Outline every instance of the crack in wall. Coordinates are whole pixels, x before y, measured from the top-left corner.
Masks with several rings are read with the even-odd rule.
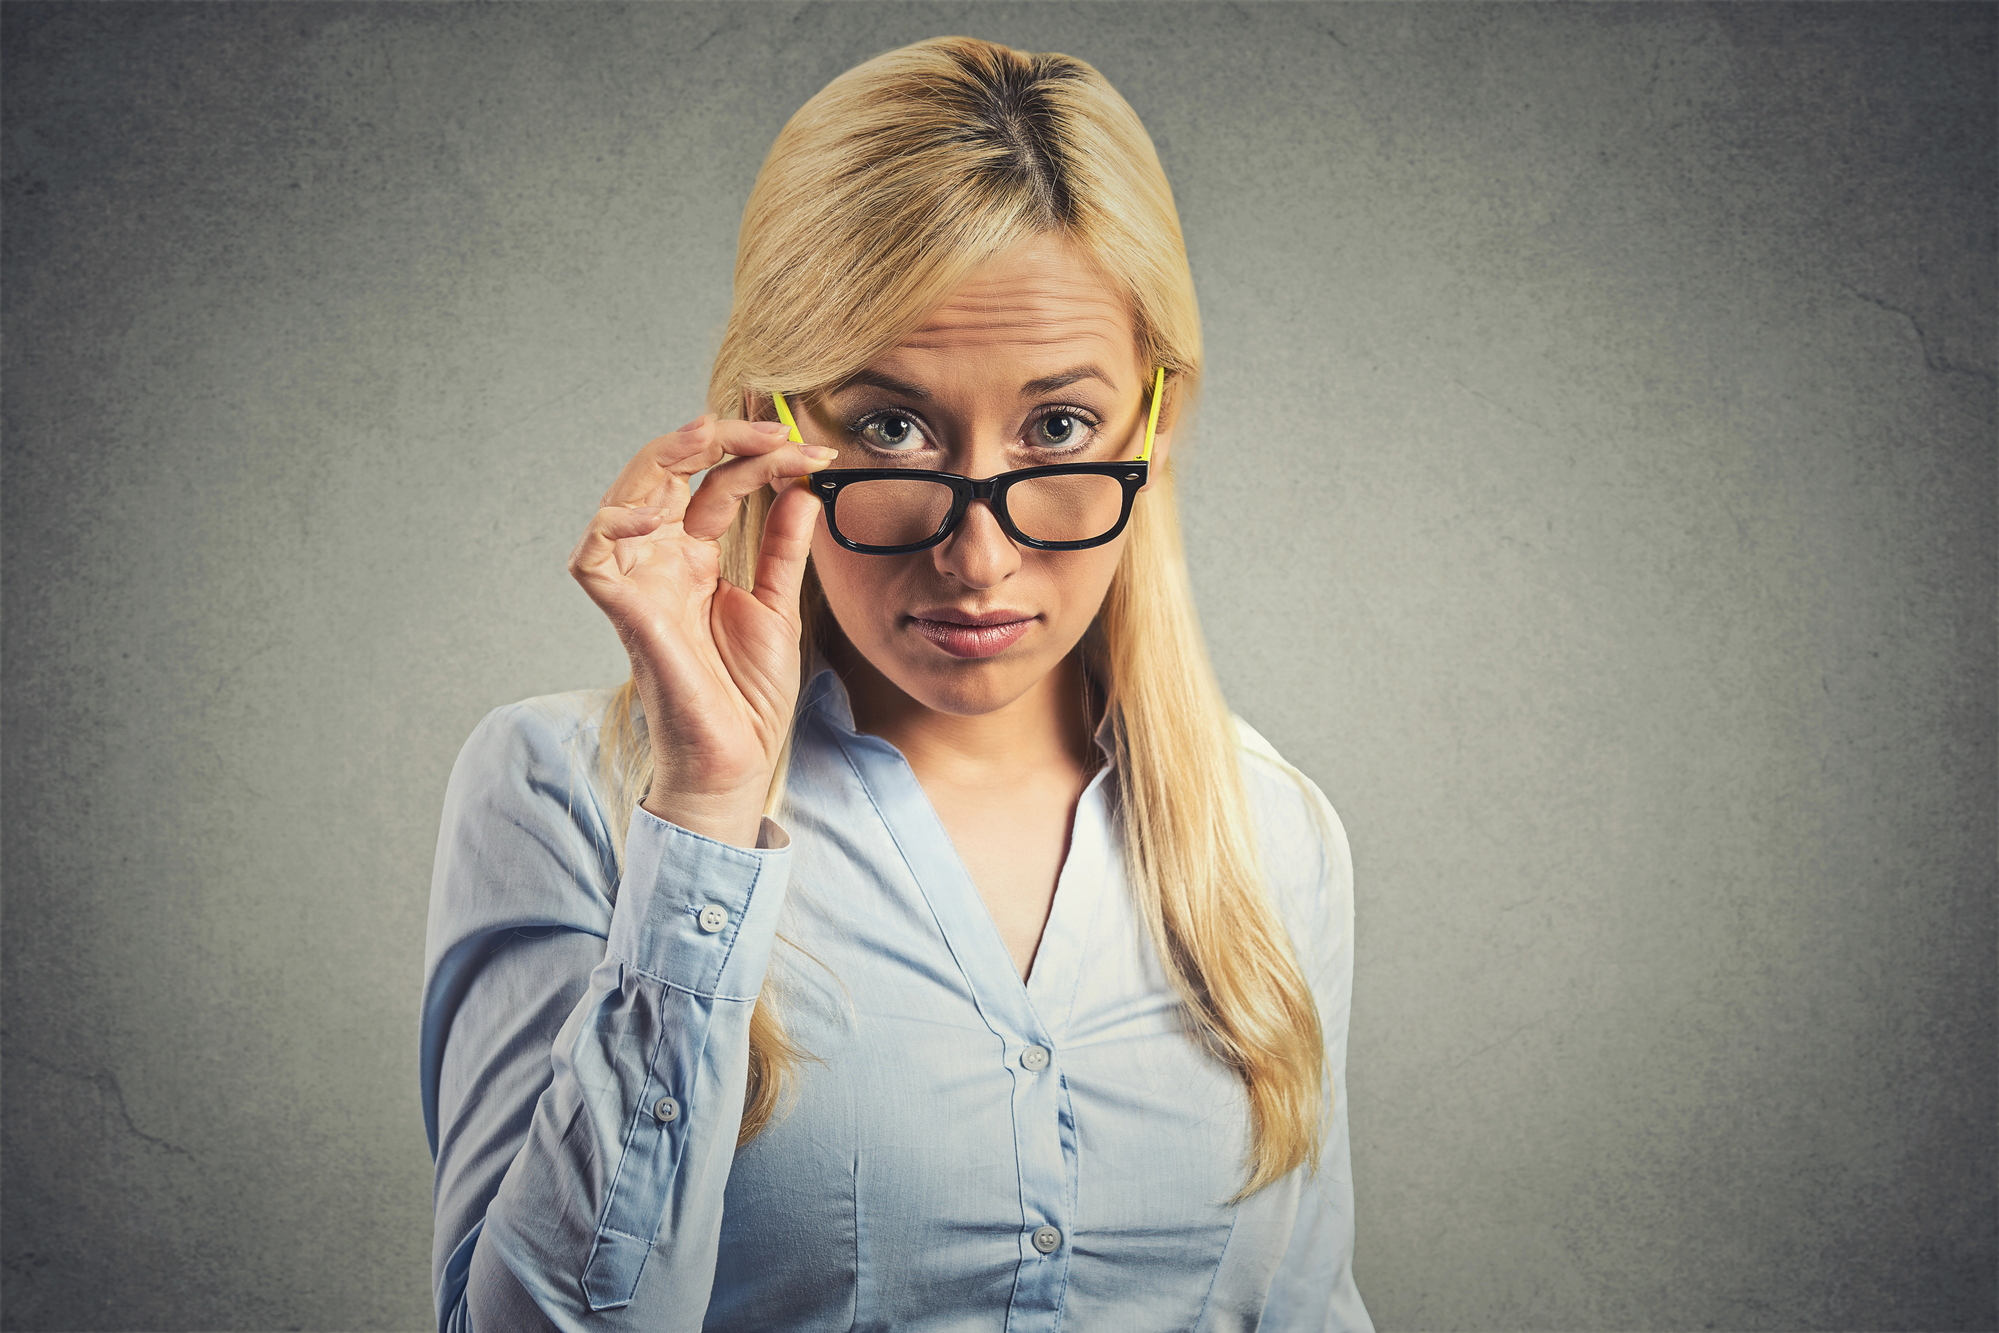
[[[115,1075],[106,1070],[82,1070],[66,1067],[36,1055],[17,1051],[9,1053],[9,1060],[24,1061],[60,1075],[87,1083],[98,1089],[100,1097],[107,1093],[126,1129],[132,1136],[172,1155],[178,1155],[194,1160],[195,1156],[192,1152],[172,1142],[141,1130],[132,1119],[122,1088]]]
[[[1935,372],[1970,376],[1989,383],[1999,382],[1999,373],[1977,366],[1959,364],[1933,351],[1930,338],[1922,324],[1911,311],[1848,285],[1845,289],[1856,299],[1899,317],[1906,321],[1916,338],[1926,366]]]

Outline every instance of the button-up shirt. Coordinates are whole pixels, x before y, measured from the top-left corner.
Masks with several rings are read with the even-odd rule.
[[[1110,765],[1082,792],[1044,935],[1024,983],[935,810],[899,751],[857,730],[840,680],[824,669],[807,682],[796,724],[781,825],[766,820],[757,849],[723,845],[634,810],[619,871],[597,756],[606,691],[549,696],[495,710],[468,740],[450,779],[432,889],[421,1030],[423,1110],[436,1165],[434,1283],[440,1329],[465,1330],[483,1309],[508,1328],[800,1330],[1370,1330],[1351,1272],[1354,1236],[1344,1068],[1353,954],[1351,866],[1343,830],[1323,796],[1245,725],[1240,759],[1266,876],[1320,1010],[1333,1107],[1322,1160],[1232,1205],[1249,1172],[1247,1102],[1239,1077],[1196,1041],[1126,882]],[[739,1151],[751,1011],[761,992],[803,1054],[776,1119]]]

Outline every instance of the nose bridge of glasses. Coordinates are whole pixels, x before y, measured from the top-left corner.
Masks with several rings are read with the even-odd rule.
[[[971,480],[968,492],[948,522],[945,536],[947,540],[962,534],[975,509],[982,506],[990,517],[994,529],[1003,539],[1012,540],[1011,524],[1003,517],[1005,510],[1001,483],[1005,473],[982,480]]]
[[[1016,539],[1010,521],[1004,517],[1003,485],[1008,474],[1002,473],[982,479],[958,476],[955,501],[933,540],[936,545],[959,544],[967,534],[969,525],[976,541],[993,534],[1009,544]],[[981,501],[993,526],[989,531],[973,517],[973,510]]]

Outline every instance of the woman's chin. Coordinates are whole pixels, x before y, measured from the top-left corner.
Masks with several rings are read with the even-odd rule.
[[[1036,669],[1040,664],[1004,654],[981,658],[951,658],[932,653],[930,662],[899,667],[890,681],[919,704],[932,711],[955,716],[980,716],[1002,710],[1025,694],[1046,674],[1046,669]]]

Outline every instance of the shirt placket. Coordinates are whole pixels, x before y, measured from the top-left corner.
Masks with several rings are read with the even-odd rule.
[[[1078,1207],[1080,1164],[1074,1107],[1062,1069],[1061,1039],[1068,1027],[1099,896],[1104,892],[1106,839],[1101,782],[1094,780],[1081,799],[1055,900],[1024,998],[1032,1024],[1007,1046],[1014,1078],[1013,1105],[1024,1226],[1020,1266],[1007,1328],[1015,1333],[1059,1329],[1074,1249],[1073,1229]]]
[[[1020,1177],[1021,1234],[1019,1264],[1007,1324],[1010,1333],[1053,1333],[1059,1326],[1072,1252],[1071,1226],[1074,1213],[1077,1164],[1074,1119],[1053,1050],[1053,1039],[1045,1033],[1032,1030],[1008,1038],[1004,1052],[1013,1076],[1012,1115]]]
[[[899,753],[875,738],[848,733],[842,740],[926,899],[982,1018],[998,1040],[995,1053],[1011,1077],[1011,1118],[1018,1175],[1018,1260],[1006,1324],[1009,1333],[1052,1333],[1059,1329],[1072,1256],[1079,1160],[1074,1111],[1061,1071],[1059,1031],[1046,1024],[1019,977],[978,892],[927,797]],[[1073,992],[1073,973],[1055,987],[1065,1002]],[[1064,863],[1063,882],[1071,877],[1072,864]],[[1057,888],[1057,913],[1063,907],[1061,886]],[[1049,931],[1060,929],[1051,914]]]

